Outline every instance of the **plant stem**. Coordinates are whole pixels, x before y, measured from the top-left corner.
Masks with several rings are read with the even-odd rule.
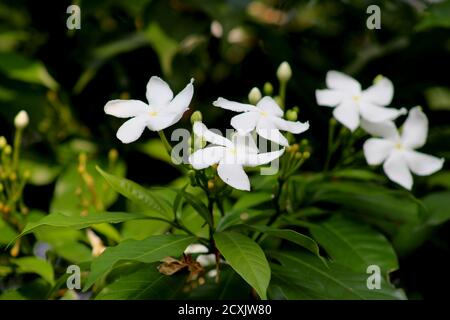
[[[17,128],[14,139],[13,153],[12,164],[12,171],[15,173],[18,167],[18,163],[20,154],[20,148],[22,137],[22,128]]]
[[[166,137],[166,136],[163,130],[161,130],[157,132],[169,156],[171,155],[172,149],[172,148]]]

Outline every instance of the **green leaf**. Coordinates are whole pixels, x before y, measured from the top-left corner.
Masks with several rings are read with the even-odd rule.
[[[145,206],[167,217],[171,217],[171,206],[163,199],[149,190],[147,190],[138,184],[130,180],[109,174],[102,170],[101,168],[97,167],[97,169],[100,173],[114,190],[132,201],[136,202]]]
[[[244,225],[245,227],[261,232],[265,234],[283,239],[289,241],[298,245],[306,249],[321,259],[326,263],[325,259],[321,256],[319,251],[319,247],[315,240],[307,236],[293,230],[285,229],[280,229],[259,225]]]
[[[346,266],[357,272],[364,273],[369,265],[378,265],[385,276],[390,272],[398,269],[398,263],[396,255],[390,243],[385,237],[368,226],[340,216],[333,216],[333,217],[319,224],[310,224],[310,230],[312,235],[327,252],[334,261]]]
[[[117,223],[130,220],[139,219],[148,219],[149,217],[142,214],[134,213],[110,212],[104,212],[102,213],[90,213],[86,216],[76,215],[68,215],[60,213],[53,213],[45,216],[41,219],[37,221],[28,223],[20,235],[22,236],[35,230],[36,228],[44,226],[61,227],[68,227],[77,229],[81,229],[93,225],[107,222],[108,223]]]
[[[185,284],[185,275],[177,274],[170,276],[162,274],[157,270],[158,263],[146,265],[141,267],[136,271],[130,274],[125,274],[109,285],[102,289],[95,299],[99,300],[167,300],[175,298],[182,290]]]
[[[178,42],[168,36],[161,28],[156,22],[152,22],[145,31],[145,35],[147,36],[148,40],[156,52],[158,56],[163,72],[167,75],[171,73],[172,69],[172,60],[176,53],[178,49]]]
[[[246,224],[255,223],[262,220],[266,219],[273,215],[274,211],[270,209],[260,210],[249,209],[247,210],[233,210],[225,215],[226,216],[221,217],[217,225],[217,231],[223,231],[231,227]]]
[[[433,226],[442,224],[450,219],[450,191],[442,191],[444,192],[439,192],[431,194],[427,196],[423,199],[424,205],[428,208],[429,216],[427,221],[427,225]]]
[[[251,192],[253,193],[247,193],[239,197],[233,207],[233,211],[236,210],[243,210],[249,208],[268,202],[272,200],[271,195],[271,193],[263,192],[255,192],[257,193]]]
[[[178,256],[182,254],[188,245],[192,243],[195,239],[193,236],[173,235],[168,235],[151,236],[143,240],[126,240],[114,247],[109,247],[97,258],[93,260],[90,273],[84,288],[85,291],[96,281],[110,270],[118,262],[124,260],[128,260],[146,263],[150,263],[158,261],[168,256]]]
[[[430,6],[426,12],[424,17],[416,27],[417,31],[422,31],[430,29],[439,27],[446,28],[450,28],[450,1],[442,1],[444,2],[434,4]]]
[[[329,263],[327,267],[316,257],[306,252],[273,252],[269,255],[279,261],[281,265],[271,264],[274,281],[270,288],[269,292],[275,292],[284,294],[286,299],[329,299],[338,300],[351,299],[349,300],[360,299],[405,299],[404,293],[388,283],[381,277],[381,285],[380,289],[369,290],[367,286],[367,280],[370,275],[364,272],[356,272],[337,263]]]
[[[0,219],[0,248],[1,246],[1,245],[5,245],[9,243],[17,237],[17,232],[1,218]]]
[[[197,213],[201,215],[203,219],[207,222],[209,226],[213,226],[213,221],[209,211],[205,204],[197,197],[183,189],[178,189],[172,188],[170,189],[176,192],[183,197],[189,205],[190,205],[195,209]]]
[[[254,288],[261,298],[262,299],[267,299],[266,291],[270,281],[271,274],[269,264],[263,251],[256,242],[241,234],[234,232],[227,231],[217,233],[213,236],[217,247],[226,260],[237,273]]]
[[[139,144],[137,148],[142,152],[154,158],[162,161],[167,163],[171,165],[173,165],[173,163],[170,156],[167,152],[162,141],[159,139],[149,139],[151,140],[144,142],[146,143]]]
[[[41,276],[45,280],[49,283],[53,285],[54,283],[54,273],[52,265],[48,262],[42,259],[34,257],[25,257],[21,258],[13,259],[13,263],[17,265],[19,273],[35,273]]]
[[[0,71],[4,73],[8,76],[13,79],[19,80],[27,82],[40,84],[45,86],[50,89],[54,90],[58,89],[58,84],[51,76],[48,72],[44,65],[39,61],[30,60],[24,56],[14,53],[0,52]]]
[[[345,209],[345,212],[356,214],[364,218],[380,219],[398,224],[418,221],[420,216],[420,202],[407,192],[399,191],[394,191],[372,184],[367,183],[345,182],[330,182],[316,185],[314,188],[315,192],[312,197],[311,203],[329,203],[338,205]]]

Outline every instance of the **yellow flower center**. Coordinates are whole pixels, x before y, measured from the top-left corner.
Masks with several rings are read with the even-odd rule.
[[[359,103],[361,99],[362,98],[358,95],[356,95],[352,97],[353,101],[357,103]]]
[[[261,111],[260,114],[262,116],[267,116],[267,113],[263,111]]]
[[[399,150],[403,150],[404,149],[401,143],[396,143],[395,148]]]
[[[155,111],[151,111],[150,113],[149,111],[149,115],[152,117],[154,117],[158,115],[159,114]]]

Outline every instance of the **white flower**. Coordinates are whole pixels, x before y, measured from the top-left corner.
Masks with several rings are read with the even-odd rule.
[[[185,249],[184,254],[191,254],[204,253],[208,253],[209,251],[209,249],[205,246],[201,244],[195,243],[193,244],[191,244]]]
[[[25,110],[21,110],[16,116],[14,120],[15,127],[19,129],[22,129],[26,127],[29,123],[29,118],[28,114]]]
[[[316,90],[316,97],[318,105],[332,107],[336,107],[333,111],[334,117],[345,126],[353,132],[360,125],[360,116],[364,119],[371,122],[382,122],[396,119],[399,115],[407,113],[405,109],[386,108],[391,102],[393,95],[393,87],[392,82],[388,79],[383,77],[374,83],[375,84],[365,90],[361,90],[361,85],[354,79],[349,76],[337,71],[329,71],[326,76],[326,82],[328,89],[320,90]]]
[[[223,98],[218,98],[212,105],[237,112],[242,112],[242,114],[236,116],[231,119],[231,125],[242,135],[248,134],[256,128],[256,132],[262,137],[266,139],[277,143],[283,146],[288,146],[289,144],[287,139],[281,134],[279,130],[282,130],[297,134],[304,132],[309,128],[309,123],[294,122],[283,119],[283,111],[270,96],[266,96],[259,101],[256,105],[257,106],[230,101]]]
[[[370,138],[365,142],[363,147],[365,156],[369,165],[379,165],[383,162],[383,169],[389,179],[409,190],[412,188],[413,180],[411,172],[421,176],[429,175],[441,169],[445,160],[428,155],[413,150],[423,146],[426,142],[428,127],[428,120],[425,114],[422,112],[420,107],[412,108],[403,126],[402,133],[399,133],[394,123],[390,121],[383,123],[374,123],[363,121],[362,126],[368,133],[382,138]]]
[[[146,127],[153,131],[160,131],[172,125],[180,120],[184,112],[187,110],[193,95],[193,79],[177,96],[173,97],[173,93],[168,84],[159,77],[152,76],[147,85],[146,94],[148,104],[138,100],[113,100],[108,102],[104,108],[106,114],[112,115],[121,118],[131,118],[120,127],[117,133],[117,137],[124,143],[130,143],[136,141],[142,134]]]
[[[250,191],[250,181],[242,166],[248,166],[252,167],[268,163],[283,155],[284,149],[272,152],[264,153],[259,153],[254,141],[250,135],[246,135],[234,134],[230,140],[208,130],[204,124],[200,122],[196,122],[193,127],[195,134],[200,137],[213,144],[197,151],[190,155],[189,160],[194,169],[200,170],[218,163],[217,171],[220,178],[227,184],[237,189]]]

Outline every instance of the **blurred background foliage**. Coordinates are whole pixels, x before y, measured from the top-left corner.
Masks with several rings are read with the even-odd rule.
[[[431,128],[426,152],[449,159],[450,123],[449,55],[450,47],[450,1],[405,0],[401,1],[327,0],[294,1],[290,0],[202,0],[58,1],[2,0],[0,4],[0,133],[11,142],[13,131],[13,117],[23,108],[30,114],[30,126],[24,134],[24,159],[21,164],[31,171],[30,185],[25,190],[26,205],[42,212],[66,209],[77,205],[76,197],[80,151],[88,155],[87,168],[96,179],[94,165],[98,163],[111,164],[111,149],[117,149],[121,160],[113,163],[115,172],[143,184],[166,184],[179,176],[178,171],[164,161],[164,152],[153,133],[146,131],[140,143],[124,146],[114,137],[121,120],[105,116],[103,106],[109,100],[121,97],[145,100],[145,86],[151,75],[160,75],[178,92],[191,78],[195,77],[195,92],[190,111],[201,110],[212,127],[223,128],[223,111],[211,107],[211,102],[219,96],[245,101],[249,90],[255,86],[262,87],[267,80],[276,84],[275,71],[280,62],[287,60],[293,69],[293,78],[288,85],[287,105],[300,107],[299,120],[310,120],[311,128],[306,135],[313,147],[314,161],[308,161],[307,170],[319,169],[325,155],[329,110],[315,105],[314,89],[323,87],[326,71],[333,69],[349,73],[367,87],[379,73],[389,77],[395,85],[393,107],[408,107],[422,105],[430,119]],[[450,227],[447,223],[432,239],[411,254],[405,254],[400,263],[402,284],[413,297],[436,297],[446,290],[442,280],[448,270],[449,236]],[[381,30],[370,30],[366,27],[367,7],[375,3],[381,7]],[[81,30],[67,30],[67,8],[72,3],[81,7]],[[447,169],[429,179],[427,188],[439,190],[450,188],[450,173]],[[115,198],[105,192],[100,201],[103,208],[114,202]],[[189,126],[189,113],[186,113],[181,126]],[[77,256],[89,256],[85,249],[76,247],[83,252]],[[77,238],[77,233],[64,236]],[[110,239],[118,238],[109,232]],[[67,255],[67,249],[59,252]]]

